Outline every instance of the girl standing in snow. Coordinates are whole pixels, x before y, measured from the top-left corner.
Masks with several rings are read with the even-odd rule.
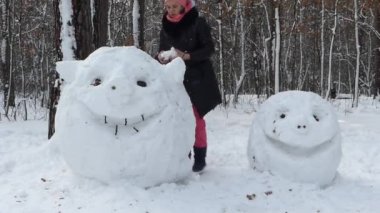
[[[209,26],[206,22],[204,18],[200,17],[196,8],[193,0],[165,0],[165,12],[162,21],[162,29],[160,33],[160,39],[159,52],[167,51],[174,48],[177,56],[182,58],[186,65],[186,70],[184,78],[184,85],[193,105],[193,109],[196,121],[194,152],[194,164],[192,170],[196,172],[202,171],[206,165],[207,140],[205,120],[202,118],[211,110],[221,103],[221,97],[215,75],[210,58],[214,50],[214,46],[211,35]],[[158,59],[163,65],[174,59],[164,57],[158,53]]]

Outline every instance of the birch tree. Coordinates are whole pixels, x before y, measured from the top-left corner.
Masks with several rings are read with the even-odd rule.
[[[265,77],[264,76],[266,83],[266,88],[265,88],[267,96],[271,95],[270,86],[270,73],[272,73],[273,63],[272,64],[273,59],[272,54],[272,46],[273,34],[272,30],[273,30],[272,26],[271,17],[271,13],[270,13],[266,3],[263,1],[261,1],[260,4],[262,7],[264,11],[266,23],[266,29],[264,30],[266,35],[268,35],[263,38],[264,40],[264,48],[263,57],[264,59],[262,68],[263,67],[265,71],[264,73]],[[273,5],[269,5],[270,8]],[[271,2],[267,2],[268,4]]]
[[[9,111],[10,107],[15,107],[15,88],[14,81],[13,58],[13,41],[14,19],[14,5],[14,1],[6,0],[3,6],[3,16],[5,16],[3,19],[3,30],[4,34],[2,42],[2,49],[1,53],[2,57],[2,68],[4,83],[4,101],[5,115],[8,119]],[[12,4],[12,9],[11,7]]]
[[[375,73],[375,83],[373,87],[373,94],[375,98],[380,92],[380,38],[377,37],[375,41],[375,49],[374,53],[375,67],[374,65]],[[375,13],[374,17],[375,17],[374,21],[374,25],[377,32],[380,32],[380,7],[376,7],[378,8],[374,8],[374,13]]]
[[[144,50],[145,49],[144,38],[144,23],[145,5],[145,1],[143,0],[134,0],[133,7],[133,32],[134,46]]]
[[[57,58],[58,61],[63,60],[74,60],[77,58],[76,53],[77,45],[76,41],[75,32],[73,21],[74,14],[73,5],[71,0],[54,0],[55,12],[55,29],[56,35],[55,35]],[[49,119],[48,136],[49,140],[52,137],[55,131],[55,120],[56,106],[58,103],[60,90],[59,86],[59,82],[58,73],[53,73],[51,79],[49,83],[51,84],[50,89]]]
[[[275,5],[275,17],[276,35],[275,40],[276,38],[275,47],[275,93],[278,93],[280,89],[279,83],[280,79],[279,80],[280,72],[280,51],[281,45],[280,47],[281,41],[280,23],[279,8],[280,3],[276,3]],[[274,1],[276,2],[276,0]]]
[[[225,107],[227,103],[226,100],[225,88],[224,81],[224,67],[223,48],[223,33],[222,28],[223,4],[224,0],[218,0],[218,15],[217,19],[218,29],[218,39],[219,49],[218,53],[219,59],[219,63],[220,83],[220,88],[222,99],[222,103]]]
[[[353,103],[353,107],[357,108],[358,107],[359,91],[359,79],[360,61],[360,49],[359,38],[358,19],[358,1],[356,0],[354,0],[354,12],[355,30],[355,34],[356,52],[356,60],[355,79],[355,86]]]
[[[22,102],[23,111],[24,111],[23,115],[23,119],[26,121],[28,118],[28,114],[26,98],[26,83],[24,67],[24,54],[22,51],[20,54],[20,59],[19,66],[20,68],[22,81],[21,82]],[[24,3],[23,5],[23,0],[20,0],[19,10],[18,15],[18,24],[19,22],[18,30],[18,34],[19,42],[18,40],[19,46],[19,50],[23,49],[22,45],[23,41],[23,9]]]
[[[331,90],[332,78],[332,66],[333,60],[332,62],[333,54],[334,41],[335,39],[336,31],[338,19],[337,9],[339,0],[337,0],[335,1],[334,14],[334,24],[331,30],[332,32],[330,44],[329,57],[328,76],[327,87],[328,85],[325,97],[326,100],[328,98]]]
[[[299,52],[300,56],[299,61],[299,70],[297,86],[297,90],[302,90],[303,85],[303,81],[302,77],[304,72],[304,58],[303,51],[304,53],[303,38],[303,30],[299,30]],[[305,8],[304,7],[302,3],[302,1],[299,2],[300,7],[299,11],[299,19],[300,23],[303,23],[303,12]],[[306,76],[306,71],[305,74]]]
[[[321,0],[321,26],[320,31],[321,29],[321,35],[320,39],[321,45],[320,64],[320,95],[322,96],[324,93],[324,89],[323,91],[324,85],[324,67],[325,49],[325,44],[324,40],[325,32],[325,0]]]
[[[236,105],[238,101],[238,97],[239,91],[241,88],[246,75],[245,62],[245,33],[244,16],[242,7],[241,0],[238,0],[237,8],[238,14],[239,12],[240,28],[240,52],[241,56],[240,76],[236,83],[233,100],[233,104]]]

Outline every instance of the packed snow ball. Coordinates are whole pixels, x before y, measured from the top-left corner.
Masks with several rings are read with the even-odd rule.
[[[63,61],[57,63],[57,69],[64,81],[62,93],[57,109],[56,118],[56,131],[52,140],[57,144],[64,159],[73,172],[81,176],[96,179],[106,183],[126,180],[131,184],[143,187],[149,187],[164,183],[178,181],[188,176],[191,171],[191,162],[188,156],[194,142],[194,133],[195,123],[191,103],[183,85],[183,78],[185,70],[185,65],[180,57],[163,66],[146,53],[134,47],[102,47],[94,52],[83,61]]]
[[[165,51],[159,52],[161,53],[157,56],[160,58],[166,61],[170,61],[177,57],[178,57],[177,53],[174,47],[171,47],[171,49],[167,51]]]
[[[324,187],[330,185],[337,173],[337,169],[341,159],[341,138],[339,126],[335,112],[330,103],[314,93],[301,91],[285,91],[272,96],[263,103],[256,114],[251,127],[248,148],[248,157],[252,167],[260,171],[268,171],[273,174],[281,176],[297,182],[310,183],[319,185]]]

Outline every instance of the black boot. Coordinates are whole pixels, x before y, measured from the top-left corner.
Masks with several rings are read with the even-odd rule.
[[[206,164],[205,158],[206,158],[207,147],[197,148],[199,147],[193,147],[194,151],[194,164],[192,168],[193,172],[200,172],[205,168]]]

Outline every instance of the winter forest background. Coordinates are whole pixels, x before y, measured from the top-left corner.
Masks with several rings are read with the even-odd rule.
[[[351,94],[353,107],[357,106],[359,95],[372,96],[379,92],[380,84],[380,0],[267,0],[197,0],[197,6],[212,28],[216,49],[214,56],[214,67],[217,74],[225,105],[237,103],[239,94],[254,94],[268,96],[277,92],[296,89],[315,92],[326,98],[333,87],[339,94]],[[153,56],[157,53],[163,8],[163,0],[89,0],[85,1],[67,0],[0,0],[1,53],[0,98],[0,119],[33,119],[41,110],[45,112],[53,105],[55,75],[55,62],[60,60],[83,59],[98,47],[105,46],[135,45],[143,49]]]

